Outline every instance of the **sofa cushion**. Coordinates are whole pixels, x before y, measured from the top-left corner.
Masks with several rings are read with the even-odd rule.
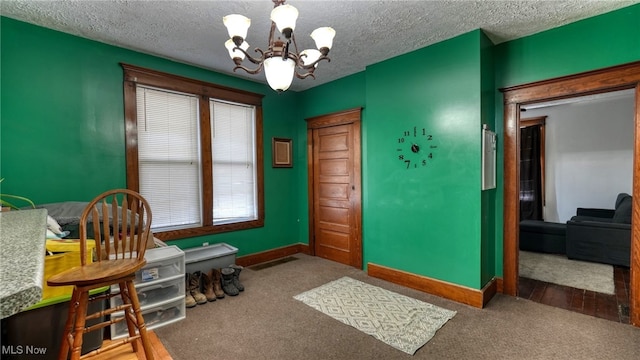
[[[632,197],[628,194],[624,194],[622,193],[617,196],[615,211],[613,219],[613,222],[618,223],[624,223],[629,224],[631,223],[632,209]]]
[[[609,223],[613,222],[613,218],[604,218],[592,216],[574,216],[569,220],[572,221],[576,222],[585,221],[598,222]]]

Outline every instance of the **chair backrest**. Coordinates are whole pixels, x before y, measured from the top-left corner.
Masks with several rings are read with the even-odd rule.
[[[149,204],[143,196],[134,191],[126,189],[113,189],[99,195],[86,206],[80,218],[79,229],[82,265],[86,265],[87,239],[87,230],[92,229],[95,242],[95,262],[110,259],[136,258],[143,261],[148,238],[151,234],[150,230],[152,218],[152,214]]]

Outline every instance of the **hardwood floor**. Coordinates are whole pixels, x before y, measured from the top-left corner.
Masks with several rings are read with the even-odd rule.
[[[628,324],[630,323],[629,310],[629,296],[630,272],[629,268],[614,266],[614,273],[615,295],[611,295],[549,283],[541,281],[520,277],[518,287],[519,293],[519,297],[556,307],[618,322]]]

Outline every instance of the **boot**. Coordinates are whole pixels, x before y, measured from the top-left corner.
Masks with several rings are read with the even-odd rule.
[[[202,273],[201,272],[201,277],[202,289],[207,301],[211,302],[216,300],[216,296],[214,292],[214,288],[212,279],[208,274]]]
[[[222,281],[222,288],[225,293],[230,296],[236,296],[239,294],[239,290],[233,285],[233,281],[234,269],[228,267],[221,269]]]
[[[241,292],[244,291],[244,286],[240,283],[239,278],[240,273],[243,268],[242,266],[237,265],[233,264],[235,265],[230,265],[229,267],[234,270],[233,281],[234,286]]]
[[[222,277],[219,269],[213,268],[209,273],[209,277],[211,278],[213,285],[213,290],[215,294],[215,296],[219,299],[225,298],[225,294],[223,290],[221,285],[222,279]]]
[[[197,305],[196,301],[191,294],[189,284],[190,274],[185,274],[185,305],[187,308],[191,308],[196,306]]]
[[[201,274],[198,270],[197,272],[190,274],[189,285],[189,289],[191,294],[195,300],[197,304],[206,304],[207,300],[206,296],[200,291],[200,276]]]

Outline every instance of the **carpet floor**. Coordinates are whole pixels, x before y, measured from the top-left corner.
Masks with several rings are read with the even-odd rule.
[[[189,309],[185,320],[154,330],[173,358],[177,360],[210,359],[227,360],[279,359],[338,360],[383,359],[572,359],[640,359],[640,329],[634,327],[560,309],[514,297],[496,295],[484,309],[478,309],[370,277],[363,271],[319,258],[296,253],[296,260],[257,270],[245,267],[240,278],[246,290],[236,297],[229,297]],[[296,295],[343,277],[348,277],[454,311],[456,315],[439,330],[432,339],[412,356],[391,347],[364,333],[331,318],[294,299]]]

